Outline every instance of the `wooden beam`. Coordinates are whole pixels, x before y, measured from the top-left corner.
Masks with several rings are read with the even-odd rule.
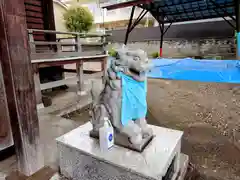
[[[41,84],[40,85],[41,90],[44,90],[56,87],[59,87],[67,84],[68,83],[75,84],[73,83],[77,84],[79,80],[79,77],[75,76],[71,77],[69,77],[62,80],[55,81]],[[98,73],[88,74],[82,74],[82,81],[85,80],[101,78],[103,77],[103,72],[96,72]]]
[[[76,63],[76,67],[78,82],[78,90],[81,94],[84,90],[84,81],[83,66],[83,61],[79,61],[81,62]]]
[[[35,91],[31,62],[29,52],[29,48],[27,34],[26,16],[25,13],[24,0],[0,0],[0,58],[2,65],[3,76],[6,89],[7,100],[11,125],[15,147],[19,170],[26,175],[30,175],[40,169],[43,165],[43,158],[41,153],[39,135],[39,124],[37,115]]]
[[[42,0],[42,5],[44,17],[43,20],[44,18],[44,30],[51,30],[55,31],[55,24],[54,13],[53,4],[53,0]],[[47,41],[56,41],[56,34],[45,34]],[[56,45],[55,47],[55,51],[57,51]]]
[[[98,37],[104,37],[111,36],[111,34],[110,33],[104,34],[106,33],[85,33],[69,32],[60,31],[48,30],[32,29],[28,29],[29,32],[40,32],[52,34],[62,34],[76,36],[76,35],[82,37],[80,38],[85,38],[83,37],[88,38],[89,36],[89,38],[93,37],[91,38]],[[126,22],[128,22],[127,20]]]

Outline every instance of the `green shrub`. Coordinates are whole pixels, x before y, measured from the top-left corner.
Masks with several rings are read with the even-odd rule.
[[[93,24],[94,18],[93,20],[93,16],[91,13],[88,8],[84,7],[75,7],[77,8],[72,8],[68,9],[66,13],[64,13],[63,18],[64,16],[65,24],[66,28],[70,31],[75,32],[80,32],[80,33],[84,32],[88,32],[91,28]]]
[[[215,56],[215,60],[221,60],[223,58],[220,56]]]
[[[153,52],[151,55],[152,58],[156,58],[160,57],[159,52]]]
[[[204,56],[204,59],[219,60],[223,59],[222,58],[222,56]]]
[[[109,56],[116,57],[117,55],[117,53],[113,48],[108,51]]]

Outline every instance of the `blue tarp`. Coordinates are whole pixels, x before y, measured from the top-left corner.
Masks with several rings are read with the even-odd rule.
[[[154,66],[150,72],[148,73],[148,77],[153,78],[158,78],[178,80],[185,80],[205,82],[231,83],[240,83],[240,61],[236,60],[199,60],[188,58],[184,59],[153,59],[152,62]]]

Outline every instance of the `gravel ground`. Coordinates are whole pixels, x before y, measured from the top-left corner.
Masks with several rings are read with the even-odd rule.
[[[171,81],[155,79],[150,79],[148,82],[148,107],[149,111],[148,116],[148,122],[152,124],[159,125],[184,131],[184,135],[182,147],[182,151],[190,156],[190,160],[197,168],[204,179],[220,180],[229,179],[235,180],[240,179],[240,91],[237,87],[238,85],[231,84],[201,83],[186,81]]]

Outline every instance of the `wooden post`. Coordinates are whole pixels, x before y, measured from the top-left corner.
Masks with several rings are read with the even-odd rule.
[[[107,61],[108,57],[104,57],[104,58],[101,63],[101,69],[103,73],[102,78],[102,83],[105,84],[105,76],[107,72],[106,73],[107,69]]]
[[[57,40],[57,43],[58,43],[60,44],[58,44],[57,45],[57,50],[58,54],[60,52],[62,52],[62,45],[60,43],[61,43],[61,40]]]
[[[33,74],[34,78],[35,92],[36,97],[37,109],[45,108],[44,107],[42,100],[41,86],[40,81],[39,69],[37,64],[35,64],[31,67],[33,67]]]
[[[75,43],[77,43],[75,46],[75,51],[78,52],[82,52],[81,41],[80,40],[80,36],[79,38],[77,34],[75,38]]]
[[[44,20],[44,29],[47,30],[53,30],[57,29],[55,27],[54,10],[53,5],[53,0],[41,0],[42,4],[43,11],[44,17],[43,16]],[[45,34],[47,41],[54,41],[52,42],[56,41],[56,34]]]
[[[78,90],[77,94],[80,95],[85,95],[86,93],[84,90],[84,79],[83,74],[84,76],[83,69],[83,63],[82,61],[77,63],[76,62],[76,67],[78,82]]]
[[[36,53],[36,47],[34,43],[34,39],[33,32],[32,30],[29,30],[28,34],[30,46],[31,53]]]
[[[107,49],[106,44],[106,38],[107,37],[103,36],[102,35],[101,40],[103,50],[103,54],[107,54],[107,50],[105,49]]]
[[[19,170],[28,176],[40,169],[43,165],[43,158],[40,147],[39,132],[39,125],[36,106],[35,90],[32,69],[29,50],[28,38],[24,0],[0,0],[0,59],[2,64],[2,68],[8,106],[11,125],[17,160]]]

